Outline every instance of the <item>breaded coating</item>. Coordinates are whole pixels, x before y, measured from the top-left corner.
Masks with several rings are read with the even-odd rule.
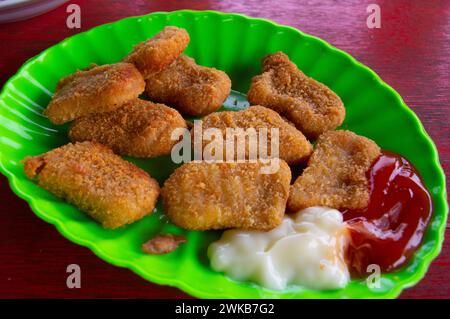
[[[149,39],[138,44],[134,48],[123,60],[125,62],[133,63],[142,74],[146,78],[150,77],[153,73],[161,71],[176,59],[186,48],[190,40],[188,32],[184,29],[172,26],[167,26],[161,31]]]
[[[237,152],[239,136],[237,135],[242,135],[242,140],[246,141],[245,145],[245,159],[249,158],[249,142],[243,139],[246,137],[244,130],[251,128],[255,129],[256,137],[260,133],[260,129],[267,129],[267,155],[272,155],[271,144],[271,128],[277,128],[279,133],[279,158],[283,159],[289,164],[297,164],[307,160],[313,150],[312,146],[301,132],[285,120],[276,112],[270,109],[260,106],[250,106],[249,108],[236,112],[230,111],[213,113],[207,116],[202,119],[202,130],[204,134],[206,129],[213,128],[220,129],[222,133],[224,147],[225,149],[226,135],[226,128],[242,128],[240,132],[235,132],[235,142],[234,159],[237,159]],[[203,148],[212,141],[207,140],[203,140]],[[195,134],[197,127],[193,127],[191,137]],[[224,149],[224,159],[226,159]],[[258,137],[258,143],[260,142]]]
[[[28,157],[23,160],[25,173],[29,179],[36,180],[38,185],[79,208],[107,228],[116,228],[136,221],[153,211],[160,191],[157,181],[150,177],[146,172],[116,155],[108,148],[98,143],[92,142],[85,142],[81,143],[68,144],[38,156]]]
[[[164,254],[169,253],[177,249],[180,244],[186,243],[186,238],[180,235],[166,234],[159,234],[146,242],[142,245],[142,249],[144,253],[151,254]]]
[[[349,131],[329,131],[319,137],[314,151],[308,162],[308,166],[292,185],[288,202],[289,211],[296,212],[304,208],[314,206],[325,206],[337,209],[348,208],[356,209],[366,207],[369,201],[370,191],[366,173],[372,164],[380,155],[380,149],[375,142],[365,137],[359,136]]]
[[[69,136],[72,141],[96,141],[109,147],[117,154],[147,158],[170,154],[172,147],[179,141],[175,140],[171,140],[172,131],[177,128],[186,128],[186,122],[177,111],[162,104],[157,104],[147,101],[139,99],[135,99],[125,104],[115,111],[95,114],[77,119],[72,124],[69,130]]]
[[[136,98],[144,91],[145,85],[144,79],[137,69],[132,64],[126,63],[119,63],[110,65],[94,66],[83,71],[78,71],[62,79],[58,82],[54,96],[45,110],[44,113],[53,124],[61,124],[89,114],[111,111],[117,109],[121,105],[126,102]]]
[[[172,175],[166,181],[162,189],[162,195],[165,212],[173,223],[183,228],[191,230],[199,230],[237,228],[260,230],[269,230],[279,225],[284,215],[291,177],[291,171],[286,162],[280,160],[280,166],[278,171],[272,174],[261,174],[262,162],[248,163],[222,163],[190,162],[176,169]]]
[[[181,55],[167,68],[147,79],[146,84],[146,92],[149,98],[157,102],[164,103],[176,108],[183,114],[195,116],[205,115],[213,112],[220,108],[223,103],[230,93],[231,87],[231,80],[225,72],[212,68],[205,67],[197,65],[193,59],[185,55]]]
[[[323,84],[313,79],[306,76],[303,72],[298,69],[296,65],[289,60],[288,56],[281,52],[278,52],[267,56],[263,60],[263,74],[253,77],[250,89],[248,93],[248,99],[251,104],[258,104],[271,108],[287,118],[291,122],[310,139],[315,139],[321,134],[326,131],[335,129],[342,123],[345,117],[345,109],[341,100],[333,91]]]

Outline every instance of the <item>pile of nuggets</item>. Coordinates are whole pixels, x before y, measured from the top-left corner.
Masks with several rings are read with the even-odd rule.
[[[183,54],[190,40],[186,30],[169,25],[151,38],[137,45],[120,63],[99,66],[95,65],[61,79],[58,84],[53,98],[44,112],[50,121],[56,125],[71,122],[68,135],[73,142],[40,155],[23,159],[25,173],[41,187],[73,204],[107,228],[117,228],[136,221],[153,211],[161,192],[165,212],[173,223],[188,230],[202,230],[236,228],[266,231],[279,226],[286,211],[293,212],[311,206],[326,206],[334,208],[362,208],[368,205],[369,187],[365,173],[380,154],[380,149],[373,141],[349,131],[335,130],[345,119],[345,108],[340,98],[326,86],[308,77],[282,52],[272,53],[262,60],[262,73],[253,78],[247,97],[252,107],[236,112],[216,112],[231,92],[231,80],[224,71],[197,65],[193,59]],[[203,116],[202,129],[217,128],[225,132],[227,128],[278,128],[280,168],[274,174],[261,174],[262,162],[223,162],[219,163],[191,162],[178,167],[160,189],[159,183],[146,172],[119,156],[150,158],[168,154],[178,141],[170,138],[176,128],[188,128],[182,115]],[[154,239],[143,246],[146,253],[164,253],[172,251],[184,240],[168,234]],[[305,165],[301,174],[291,186],[291,165]],[[144,91],[150,101],[139,98]]]

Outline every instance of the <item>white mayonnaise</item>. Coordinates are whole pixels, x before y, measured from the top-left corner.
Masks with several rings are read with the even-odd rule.
[[[321,290],[342,288],[349,282],[349,272],[344,259],[344,253],[349,241],[349,235],[341,213],[337,210],[325,207],[310,207],[290,216],[286,215],[281,225],[269,232],[236,230],[226,230],[220,239],[209,246],[208,253],[213,269],[224,273],[235,280],[252,281],[266,288],[280,290],[285,288],[289,285],[300,285],[308,288]]]

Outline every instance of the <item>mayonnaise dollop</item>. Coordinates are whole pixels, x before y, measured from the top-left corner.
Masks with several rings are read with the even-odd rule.
[[[308,288],[322,290],[342,288],[349,282],[349,272],[344,259],[344,253],[349,241],[349,235],[341,213],[337,210],[325,207],[311,207],[300,211],[294,215],[284,217],[282,224],[269,232],[234,230],[226,230],[220,239],[209,246],[208,253],[212,268],[216,271],[224,272],[228,276],[235,280],[252,281],[266,288],[278,290],[284,289],[290,285],[300,285]]]

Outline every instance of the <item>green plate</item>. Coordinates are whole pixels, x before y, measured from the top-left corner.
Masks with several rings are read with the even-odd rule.
[[[372,71],[344,52],[315,37],[303,33],[293,28],[236,14],[228,14],[209,11],[178,11],[169,13],[160,12],[138,17],[133,17],[97,27],[89,31],[73,36],[46,50],[26,63],[6,84],[0,96],[0,169],[7,176],[14,192],[27,201],[38,216],[56,227],[63,236],[76,243],[88,247],[101,258],[114,265],[128,268],[148,280],[160,284],[175,286],[194,296],[209,298],[358,298],[396,297],[405,288],[416,284],[425,274],[432,260],[438,255],[443,241],[447,212],[445,181],[435,146],[416,116],[405,104],[399,95]],[[294,286],[284,291],[271,291],[253,284],[236,282],[210,269],[206,253],[208,244],[219,236],[220,232],[188,232],[171,225],[164,216],[160,202],[156,212],[136,223],[119,230],[104,230],[80,211],[37,186],[25,177],[20,160],[26,156],[43,153],[68,142],[66,134],[67,126],[53,126],[42,114],[60,78],[94,62],[100,64],[117,62],[137,43],[152,36],[166,25],[176,25],[187,29],[192,37],[186,53],[196,59],[199,64],[218,68],[227,72],[233,81],[233,93],[224,107],[234,109],[247,106],[244,95],[237,92],[247,92],[251,77],[260,72],[260,60],[264,55],[279,50],[283,51],[308,75],[326,84],[340,96],[346,105],[347,117],[342,127],[374,139],[382,148],[399,153],[406,157],[418,168],[433,198],[434,213],[423,243],[410,262],[400,271],[382,276],[381,287],[371,291],[363,281],[353,280],[345,289],[329,291],[314,291]],[[143,242],[160,231],[179,233],[187,236],[189,242],[168,255],[152,256],[143,254],[140,247]],[[162,183],[175,167],[168,156],[151,160],[132,160]]]

